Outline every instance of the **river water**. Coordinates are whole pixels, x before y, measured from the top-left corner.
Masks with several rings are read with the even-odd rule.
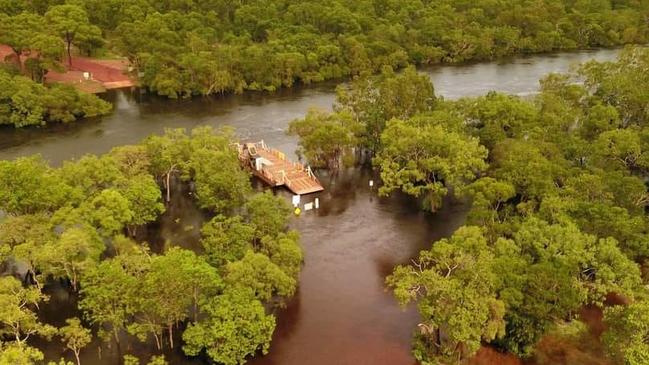
[[[384,279],[396,264],[406,263],[434,240],[448,235],[463,223],[466,208],[449,201],[441,211],[433,215],[420,212],[416,202],[405,197],[378,198],[367,182],[376,178],[370,170],[351,169],[341,173],[334,181],[322,175],[326,190],[320,194],[321,208],[294,219],[291,226],[301,232],[306,257],[297,295],[278,314],[278,323],[269,354],[252,359],[249,363],[257,365],[358,365],[363,364],[408,365],[416,363],[409,352],[410,335],[418,322],[415,308],[400,309],[390,294],[384,290]],[[114,112],[108,116],[67,125],[19,130],[0,129],[0,158],[9,159],[38,153],[55,165],[87,153],[103,153],[118,145],[136,143],[148,135],[161,132],[166,128],[191,128],[202,125],[233,126],[242,138],[263,139],[269,144],[290,154],[295,150],[296,141],[284,133],[289,122],[304,115],[311,106],[329,110],[334,99],[335,83],[284,90],[274,94],[248,93],[244,95],[172,101],[134,92],[114,92],[105,96],[116,105]],[[432,77],[437,94],[449,98],[480,95],[492,90],[521,95],[533,94],[538,88],[538,79],[549,72],[564,72],[577,63],[592,59],[613,60],[617,53],[614,49],[517,58],[496,62],[456,66],[442,66],[421,70]],[[177,198],[148,237],[156,245],[167,241],[189,248],[197,248],[198,230],[205,216],[185,199]],[[79,314],[70,309],[74,299],[51,286],[52,301],[43,308],[42,318],[58,326],[68,317]],[[83,364],[117,364],[116,352],[105,347],[100,350],[95,342],[83,352]],[[155,352],[153,346],[130,343],[122,350],[141,356],[144,361]],[[201,364],[202,359],[185,359],[177,349],[166,353],[172,364]],[[55,343],[37,343],[51,360],[62,356],[62,347]]]

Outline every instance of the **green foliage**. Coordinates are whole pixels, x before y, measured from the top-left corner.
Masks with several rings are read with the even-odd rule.
[[[381,136],[382,148],[374,160],[374,164],[380,168],[383,184],[378,192],[383,195],[387,195],[398,188],[405,193],[417,197],[424,197],[424,208],[434,211],[440,207],[443,198],[447,193],[449,187],[460,189],[466,184],[471,182],[480,172],[486,169],[487,150],[475,139],[450,131],[439,125],[415,125],[406,121],[392,119],[387,125],[385,130]]]
[[[23,288],[21,282],[14,278],[5,276],[0,278],[0,334],[5,338],[10,338],[14,341],[2,352],[9,351],[6,355],[10,358],[14,356],[18,359],[27,363],[28,359],[42,357],[38,351],[31,349],[27,347],[27,341],[30,336],[37,334],[46,338],[50,338],[56,332],[55,328],[49,325],[41,323],[33,309],[38,307],[38,303],[46,301],[50,298],[41,293],[40,289],[35,287],[27,288]]]
[[[80,228],[76,227],[65,230],[58,239],[47,242],[43,245],[41,253],[42,257],[40,265],[42,270],[47,274],[51,275],[56,278],[69,278],[74,291],[77,290],[80,277],[90,268],[98,264],[101,255],[104,250],[104,245],[95,231],[88,227]]]
[[[110,236],[121,231],[125,225],[133,220],[134,214],[130,207],[129,200],[118,191],[114,189],[105,189],[91,200],[83,203],[80,208],[83,216],[87,217],[88,221],[95,226],[99,228],[101,234],[105,236]]]
[[[271,192],[268,191],[264,193],[256,194],[249,198],[245,205],[249,222],[255,229],[257,238],[261,238],[267,236],[274,236],[286,230],[291,212],[291,208],[283,197],[276,196]]]
[[[268,301],[275,295],[283,297],[289,297],[293,295],[297,287],[297,283],[296,279],[288,275],[279,267],[271,261],[269,257],[263,254],[248,251],[240,261],[229,263],[226,268],[227,272],[225,277],[225,281],[230,287],[251,289],[257,299],[264,301]]]
[[[299,148],[297,152],[298,156],[305,157],[311,166],[318,168],[327,168],[334,171],[345,165],[349,165],[354,159],[354,148],[357,144],[355,135],[359,135],[358,126],[349,113],[343,112],[331,114],[311,108],[304,119],[294,120],[289,125],[288,134],[299,136]]]
[[[90,23],[88,16],[84,8],[77,5],[65,4],[63,5],[56,5],[49,8],[45,15],[45,19],[51,29],[66,43],[69,65],[72,65],[71,48],[73,44],[80,46],[89,43],[101,41],[101,29]]]
[[[74,353],[76,359],[77,365],[81,364],[79,356],[81,350],[87,346],[92,340],[92,334],[90,330],[82,326],[80,320],[77,318],[70,318],[66,320],[66,326],[59,329],[59,333],[66,348]]]
[[[614,306],[606,309],[605,314],[605,321],[607,328],[603,336],[603,340],[607,348],[608,354],[615,360],[624,365],[638,365],[647,363],[649,360],[649,345],[647,342],[647,336],[649,336],[649,304],[645,301],[641,301],[625,306]]]
[[[252,248],[252,244],[255,237],[255,228],[252,226],[243,222],[241,216],[229,217],[218,215],[208,222],[204,224],[201,230],[202,237],[201,242],[210,263],[217,267],[221,267],[227,263],[242,259],[246,252]]]
[[[111,332],[116,342],[119,343],[119,331],[125,328],[131,315],[135,312],[134,298],[139,297],[137,279],[130,274],[128,270],[141,269],[141,267],[125,267],[121,259],[112,259],[103,261],[86,272],[81,281],[81,288],[80,292],[82,297],[78,305],[84,312],[84,317],[91,323],[103,327],[100,336],[106,341],[110,339],[109,335],[105,332],[104,327]]]
[[[57,122],[66,123],[74,121],[82,117],[90,117],[107,114],[112,109],[111,104],[93,95],[85,94],[75,90],[71,85],[54,85],[47,87],[37,83],[25,77],[12,75],[0,69],[0,83],[3,87],[0,91],[0,125],[7,124],[22,127],[33,125],[44,125],[48,122]]]
[[[196,193],[199,205],[203,208],[225,213],[230,212],[244,203],[246,195],[251,191],[249,177],[247,173],[241,168],[236,149],[230,145],[234,139],[233,131],[225,129],[215,131],[208,127],[193,129],[190,145],[191,151],[188,173],[196,184]]]
[[[249,290],[242,288],[225,291],[223,295],[208,299],[201,304],[201,311],[206,317],[202,320],[190,325],[183,334],[184,345],[183,349],[185,353],[191,356],[197,355],[204,350],[210,358],[219,363],[230,365],[243,364],[247,356],[255,354],[260,349],[265,355],[268,351],[272,334],[275,327],[275,320],[274,316],[266,314],[263,305],[253,297]]]
[[[38,156],[20,158],[14,161],[0,161],[0,209],[11,214],[17,214],[34,213],[40,211],[49,211],[57,209],[64,201],[69,188],[62,180],[58,178],[44,161]]]
[[[360,131],[360,142],[362,146],[372,151],[378,151],[381,144],[380,138],[387,121],[394,118],[401,119],[407,119],[419,113],[431,110],[434,106],[436,100],[433,86],[428,76],[417,72],[415,68],[409,67],[401,73],[395,74],[390,67],[383,69],[381,75],[374,77],[363,77],[355,79],[349,88],[341,87],[337,88],[337,102],[335,109],[348,112],[360,126],[352,129]]]
[[[399,189],[416,196],[431,191],[444,196],[447,186],[454,187],[458,197],[469,197],[471,204],[467,222],[483,229],[461,228],[450,238],[435,243],[430,251],[424,251],[412,265],[397,267],[387,281],[400,303],[417,302],[422,320],[413,345],[415,356],[424,363],[450,363],[471,355],[483,341],[524,357],[534,356],[536,342],[544,336],[557,336],[557,328],[578,328],[576,313],[586,305],[604,306],[607,297],[614,293],[631,301],[647,297],[639,266],[649,253],[647,216],[647,132],[644,88],[648,51],[640,48],[625,50],[616,62],[588,63],[572,74],[548,76],[542,80],[540,94],[529,100],[492,93],[482,97],[437,103],[436,110],[412,117],[406,121],[391,120],[383,132],[375,165],[380,168],[384,192]],[[647,362],[646,333],[642,327],[645,303],[641,301],[626,307],[607,308],[606,321],[609,329],[604,338],[613,361],[626,364],[638,364]],[[464,261],[455,262],[467,256],[465,240],[475,242],[479,238],[481,256],[470,250],[471,277],[462,276]],[[485,318],[499,318],[498,336],[480,337]],[[468,137],[475,136],[489,150],[488,167],[486,150]],[[580,341],[578,334],[565,334],[571,342]],[[459,171],[459,184],[449,171]],[[499,317],[484,317],[484,313],[497,313]],[[491,300],[499,303],[499,307],[488,307]],[[454,255],[443,260],[446,250]],[[472,315],[462,315],[469,307]]]
[[[546,1],[531,4],[522,0],[458,2],[449,0],[430,2],[395,2],[381,1],[367,2],[331,1],[324,3],[315,1],[283,2],[274,0],[258,2],[112,2],[85,0],[83,4],[92,22],[112,37],[108,40],[143,73],[141,82],[155,92],[175,98],[246,90],[274,90],[283,87],[380,71],[384,67],[395,69],[411,64],[451,63],[493,59],[517,53],[549,52],[554,50],[595,47],[647,42],[648,32],[643,16],[647,6],[642,2],[603,2]],[[409,84],[395,85],[407,89]]]
[[[48,299],[40,291],[47,280],[58,279],[68,283],[73,293],[79,295],[78,306],[88,324],[98,329],[97,335],[105,341],[114,340],[118,345],[127,333],[146,343],[152,336],[160,351],[168,344],[173,349],[176,329],[187,328],[187,353],[198,353],[203,348],[216,362],[239,363],[258,350],[267,351],[275,325],[275,318],[265,313],[295,293],[303,256],[297,232],[287,231],[291,211],[285,200],[270,193],[252,194],[248,175],[240,167],[230,130],[198,128],[189,135],[183,130],[169,130],[162,136],[152,136],[139,145],[120,147],[103,156],[85,156],[77,161],[66,161],[61,168],[53,169],[38,157],[0,162],[0,196],[4,198],[0,223],[0,264],[16,260],[27,268],[26,287],[12,277],[0,278],[0,337],[14,339],[14,343],[1,344],[0,358],[19,364],[31,364],[44,358],[38,350],[26,346],[27,337],[37,334],[47,339],[57,332],[52,327],[39,323],[36,311],[39,302]],[[135,228],[156,221],[165,210],[157,181],[169,188],[172,182],[196,186],[197,203],[219,214],[201,228],[205,255],[172,246],[163,253],[153,254],[147,246],[123,235],[127,232],[135,238]],[[93,338],[75,317],[58,331],[65,347],[74,353],[78,365],[81,351]],[[153,357],[150,364],[166,364],[164,357]],[[130,357],[123,361],[133,363],[138,359]],[[239,211],[242,216],[228,214]]]
[[[416,299],[422,316],[414,352],[415,357],[420,361],[429,361],[433,358],[443,363],[458,363],[476,353],[480,346],[482,340],[489,341],[504,335],[505,325],[503,317],[505,313],[505,304],[496,298],[496,280],[493,270],[493,255],[488,248],[486,240],[477,227],[462,227],[449,239],[444,239],[435,243],[429,251],[422,251],[414,266],[400,266],[385,280],[402,306]]]
[[[26,345],[21,345],[9,342],[10,343],[4,343],[0,342],[0,364],[5,365],[32,365],[35,363],[44,359],[43,353],[37,349]]]

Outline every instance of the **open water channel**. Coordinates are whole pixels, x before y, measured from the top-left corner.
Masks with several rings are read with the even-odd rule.
[[[342,173],[333,181],[322,175],[326,190],[320,194],[321,208],[294,219],[291,226],[301,232],[305,259],[298,292],[285,308],[278,312],[277,326],[269,354],[252,359],[250,363],[256,365],[410,365],[416,363],[409,351],[410,338],[418,319],[414,307],[402,311],[390,294],[384,290],[384,279],[395,265],[406,263],[434,240],[449,235],[464,222],[466,208],[451,202],[433,216],[419,211],[416,201],[398,195],[388,198],[378,198],[367,182],[376,178],[370,170],[350,169]],[[297,140],[284,134],[290,120],[302,117],[310,107],[330,109],[335,97],[333,82],[273,93],[246,93],[242,95],[174,101],[127,91],[113,92],[105,96],[116,107],[110,116],[65,125],[21,130],[0,129],[0,160],[39,153],[54,165],[87,153],[102,154],[115,146],[136,143],[148,135],[163,132],[164,128],[191,128],[203,125],[235,127],[239,136],[246,139],[263,139],[270,145],[292,155]],[[421,70],[432,77],[437,94],[449,98],[480,95],[492,90],[521,95],[533,94],[538,88],[538,79],[549,72],[564,72],[577,63],[592,59],[603,61],[615,59],[617,50],[596,50],[516,58],[495,62],[455,66],[441,66]],[[198,247],[198,230],[205,218],[181,192],[155,227],[149,230],[149,239],[155,245],[168,241],[189,248]],[[43,308],[43,319],[60,326],[66,318],[79,314],[70,310],[73,299],[63,290],[50,287],[51,302]],[[83,351],[82,364],[118,364],[116,351],[95,344]],[[154,346],[129,343],[123,351],[141,356],[143,360],[155,353]],[[178,349],[166,353],[172,364],[200,364],[202,360],[185,358]],[[49,358],[58,359],[63,353],[58,343],[39,344]]]

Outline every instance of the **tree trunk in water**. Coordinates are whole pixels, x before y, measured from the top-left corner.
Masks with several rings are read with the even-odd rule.
[[[170,348],[172,349],[174,348],[173,333],[173,324],[169,324],[168,327],[169,338],[170,344]]]
[[[166,178],[166,202],[169,203],[170,201],[170,179],[172,170],[171,172],[171,170],[167,173]]]
[[[74,352],[77,364],[77,365],[81,365],[79,354],[79,350],[75,350]]]
[[[118,330],[115,328],[113,328],[113,335],[117,345],[118,349],[120,348],[120,343]]]
[[[157,333],[158,332],[154,332],[154,336],[156,344],[158,350],[162,350],[162,347],[160,339]]]

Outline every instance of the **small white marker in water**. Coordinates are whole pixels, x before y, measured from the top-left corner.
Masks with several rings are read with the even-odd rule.
[[[371,189],[374,185],[374,181],[373,180],[369,180],[369,186]]]

